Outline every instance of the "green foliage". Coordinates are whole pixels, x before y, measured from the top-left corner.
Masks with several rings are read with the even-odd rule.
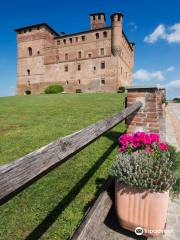
[[[144,151],[137,151],[130,154],[126,153],[120,153],[117,158],[117,160],[113,166],[110,172],[111,176],[115,177],[117,181],[130,186],[138,187],[144,189],[148,189],[156,191],[166,191],[170,189],[174,184],[176,180],[175,174],[172,170],[173,162],[170,158],[169,152],[163,152],[156,157],[151,154]]]
[[[174,98],[173,101],[179,103],[180,103],[180,98]]]
[[[166,107],[168,104],[168,102],[165,97],[162,99],[162,104],[165,104]]]
[[[46,88],[44,92],[46,93],[44,94],[54,94],[63,92],[64,90],[63,86],[62,86],[58,84],[54,84],[50,85]]]
[[[125,91],[125,87],[121,86],[123,87],[119,87],[118,92],[119,93],[124,93]]]
[[[63,240],[67,239],[75,229],[81,220],[89,204],[97,193],[97,182],[101,181],[103,184],[108,175],[109,170],[117,151],[114,142],[121,132],[125,130],[125,124],[122,123],[112,130],[114,134],[110,133],[102,137],[57,168],[42,178],[2,206],[0,212],[0,239],[7,240],[15,240],[26,239],[29,234],[39,226],[39,232],[43,231],[43,236],[39,237],[35,236],[30,239],[53,239]],[[61,94],[32,96],[0,97],[0,164],[4,164],[20,157],[51,142],[59,137],[65,136],[107,117],[111,116],[123,108],[124,94],[118,94],[103,93],[99,94],[85,94]]]

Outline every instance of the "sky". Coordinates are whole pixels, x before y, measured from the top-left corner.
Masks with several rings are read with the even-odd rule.
[[[135,62],[133,70],[133,85],[146,85],[150,86],[159,85],[167,88],[167,98],[180,97],[180,13],[179,15],[180,4],[180,0],[67,0],[54,0],[48,1],[36,0],[26,1],[22,0],[6,1],[2,0],[0,6],[0,29],[1,33],[0,38],[0,96],[5,96],[14,95],[16,83],[16,55],[17,51],[16,46],[16,34],[13,29],[24,26],[36,24],[44,22],[48,23],[55,31],[60,32],[72,33],[89,29],[89,14],[95,12],[104,12],[106,15],[106,26],[110,25],[110,15],[115,12],[120,12],[124,14],[123,23],[123,28],[130,42],[135,42]]]

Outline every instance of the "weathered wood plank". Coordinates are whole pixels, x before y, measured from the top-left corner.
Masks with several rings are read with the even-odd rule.
[[[114,115],[114,116],[91,125],[79,131],[67,136],[63,138],[60,138],[53,142],[37,150],[30,153],[25,156],[6,165],[0,166],[0,204],[4,203],[9,199],[47,173],[62,163],[85,147],[124,120],[127,117],[136,111],[138,111],[142,104],[141,102],[138,102],[133,105],[125,109],[121,112]]]

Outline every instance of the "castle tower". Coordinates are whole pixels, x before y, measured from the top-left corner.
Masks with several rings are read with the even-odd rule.
[[[111,35],[112,33],[111,38],[111,44],[112,54],[115,56],[120,56],[121,52],[122,36],[122,24],[123,14],[121,13],[115,13],[111,15],[111,20],[112,30]]]
[[[25,94],[29,94],[33,93],[36,89],[34,88],[40,88],[43,83],[44,77],[44,50],[49,47],[52,46],[54,37],[58,34],[53,30],[46,24],[37,24],[39,25],[34,25],[23,28],[16,29],[17,37],[17,75],[17,79],[16,94],[19,95]]]
[[[105,19],[105,14],[103,13],[92,13],[94,14],[90,14],[90,22],[91,30],[96,29],[104,28],[105,27],[106,17]]]

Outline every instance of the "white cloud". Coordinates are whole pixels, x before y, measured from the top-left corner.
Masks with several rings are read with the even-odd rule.
[[[145,69],[140,69],[136,71],[133,75],[133,79],[146,81],[157,80],[161,81],[165,80],[165,75],[169,72],[171,72],[175,70],[175,67],[173,66],[171,66],[166,69],[162,71],[161,70],[155,71],[149,71]]]
[[[165,87],[169,90],[180,90],[180,80],[175,80],[173,81],[172,81],[165,85]]]
[[[130,28],[130,31],[133,32],[137,30],[137,26],[136,23],[132,22],[128,22],[130,23],[127,23],[127,27]]]
[[[173,66],[171,66],[166,69],[167,72],[171,72],[175,70],[175,67]]]
[[[158,26],[151,34],[147,35],[144,39],[145,42],[150,43],[154,43],[160,39],[166,40],[169,43],[180,43],[180,22],[168,27],[163,24],[158,25]]]

